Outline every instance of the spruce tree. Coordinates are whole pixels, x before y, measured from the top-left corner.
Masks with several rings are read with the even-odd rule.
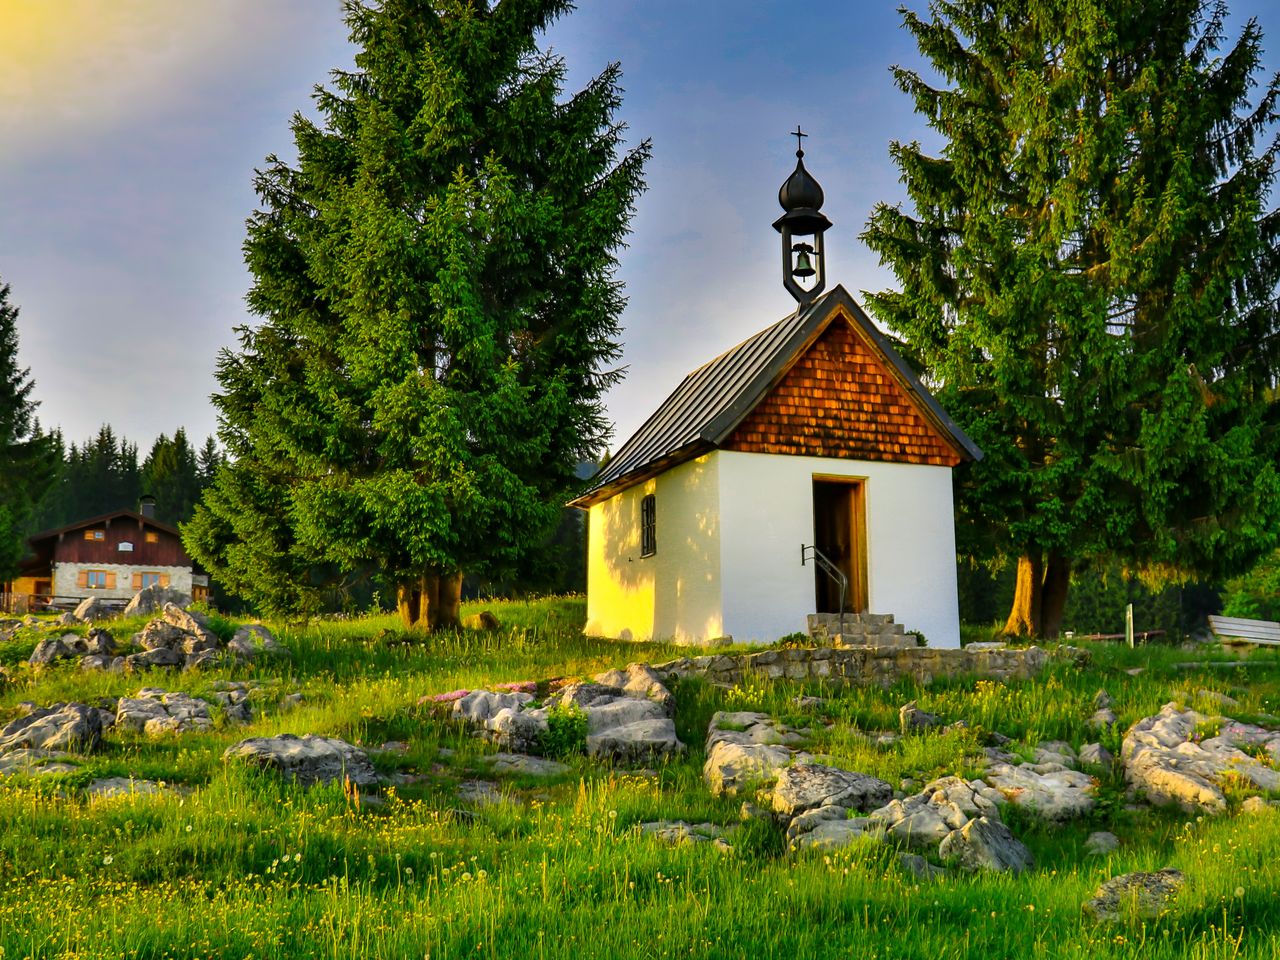
[[[1190,0],[935,0],[927,18],[904,11],[904,24],[942,81],[937,85],[913,70],[894,68],[897,81],[945,142],[936,156],[914,143],[891,146],[913,209],[878,205],[863,237],[897,276],[902,289],[868,296],[869,305],[934,381],[943,402],[987,453],[984,460],[957,472],[961,533],[973,553],[1018,559],[1018,589],[1006,628],[1010,633],[1057,634],[1072,570],[1113,560],[1152,581],[1229,575],[1245,568],[1273,543],[1280,528],[1277,411],[1265,399],[1277,367],[1278,216],[1266,203],[1276,172],[1276,79],[1255,96],[1262,34],[1255,21],[1223,52],[1225,4]]]
[[[25,540],[38,503],[46,493],[56,473],[58,449],[54,437],[41,432],[34,416],[36,404],[30,396],[34,386],[29,369],[18,366],[17,307],[9,302],[10,286],[0,281],[0,580],[7,580],[15,576],[26,549]]]
[[[220,435],[230,456],[184,533],[189,550],[224,587],[277,612],[312,609],[335,577],[355,577],[375,564],[396,586],[405,623],[433,627],[456,622],[462,571],[501,577],[555,525],[579,461],[597,455],[608,433],[601,396],[612,381],[622,292],[613,274],[642,178],[648,143],[623,154],[618,65],[611,65],[581,91],[563,98],[564,62],[537,47],[536,36],[572,5],[568,0],[386,0],[377,4],[349,1],[345,18],[358,51],[354,72],[338,72],[314,95],[320,123],[294,116],[295,164],[271,156],[255,182],[262,208],[249,219],[245,256],[254,279],[248,302],[261,323],[240,331],[240,349],[219,357]]]

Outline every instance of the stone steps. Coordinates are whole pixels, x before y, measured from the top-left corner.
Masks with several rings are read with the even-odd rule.
[[[903,625],[895,623],[893,614],[847,613],[843,615],[831,613],[816,613],[808,615],[808,634],[818,643],[835,647],[867,646],[901,648],[917,646],[915,636],[906,634]]]

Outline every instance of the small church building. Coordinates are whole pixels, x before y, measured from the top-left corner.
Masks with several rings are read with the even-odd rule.
[[[587,491],[571,504],[588,511],[588,634],[611,638],[706,643],[722,638],[765,643],[807,629],[810,614],[887,614],[935,647],[960,646],[951,469],[982,453],[952,420],[841,285],[825,293],[823,193],[800,160],[780,192],[784,284],[800,304],[795,311],[692,372],[600,471]]]

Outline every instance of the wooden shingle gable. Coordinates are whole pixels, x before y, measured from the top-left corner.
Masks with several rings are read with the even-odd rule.
[[[900,381],[899,376],[857,330],[852,320],[842,311],[837,311],[814,341],[795,360],[781,378],[720,445],[722,449],[756,453],[955,466],[963,459],[962,452],[945,436]]]
[[[844,288],[839,286],[689,374],[593,479],[591,487],[570,505],[585,508],[678,464],[717,448],[758,452],[947,465],[982,457],[981,451],[949,417]]]

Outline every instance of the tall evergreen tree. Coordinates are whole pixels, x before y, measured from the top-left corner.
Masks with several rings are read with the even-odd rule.
[[[973,550],[1019,558],[1017,590],[1008,632],[1057,634],[1072,570],[1113,559],[1149,578],[1218,577],[1243,569],[1275,540],[1280,524],[1276,413],[1264,400],[1276,369],[1280,218],[1265,205],[1276,174],[1276,79],[1251,101],[1261,52],[1261,29],[1252,20],[1223,54],[1225,4],[1191,0],[933,0],[929,19],[905,11],[904,23],[944,83],[935,86],[913,70],[894,68],[898,83],[945,142],[937,157],[913,143],[891,145],[914,210],[878,205],[864,237],[896,274],[903,289],[867,297],[874,312],[904,339],[908,350],[938,384],[940,396],[988,455],[958,475],[961,525]]]
[[[157,438],[140,470],[140,490],[156,498],[156,518],[173,524],[190,518],[199,499],[202,487],[199,465],[195,451],[190,446],[184,429],[179,426],[172,439],[163,434]]]
[[[340,72],[314,96],[322,124],[294,116],[295,166],[272,156],[255,183],[263,208],[250,218],[245,257],[255,280],[248,301],[262,325],[241,331],[241,350],[220,357],[220,434],[231,456],[184,532],[189,550],[224,586],[269,608],[307,609],[331,576],[353,576],[375,564],[398,586],[401,613],[408,624],[432,627],[456,621],[462,570],[501,576],[554,526],[580,460],[596,456],[608,432],[600,397],[617,375],[605,368],[614,359],[622,293],[614,275],[649,144],[621,155],[619,68],[613,64],[581,91],[563,99],[564,62],[537,48],[536,35],[572,6],[569,0],[347,0],[346,18],[357,52],[355,72]]]
[[[29,369],[20,367],[18,361],[17,307],[9,302],[10,286],[0,281],[0,580],[7,580],[15,575],[26,548],[25,538],[36,507],[56,474],[58,449],[54,437],[41,432],[34,416],[36,404],[30,396],[34,386]]]

